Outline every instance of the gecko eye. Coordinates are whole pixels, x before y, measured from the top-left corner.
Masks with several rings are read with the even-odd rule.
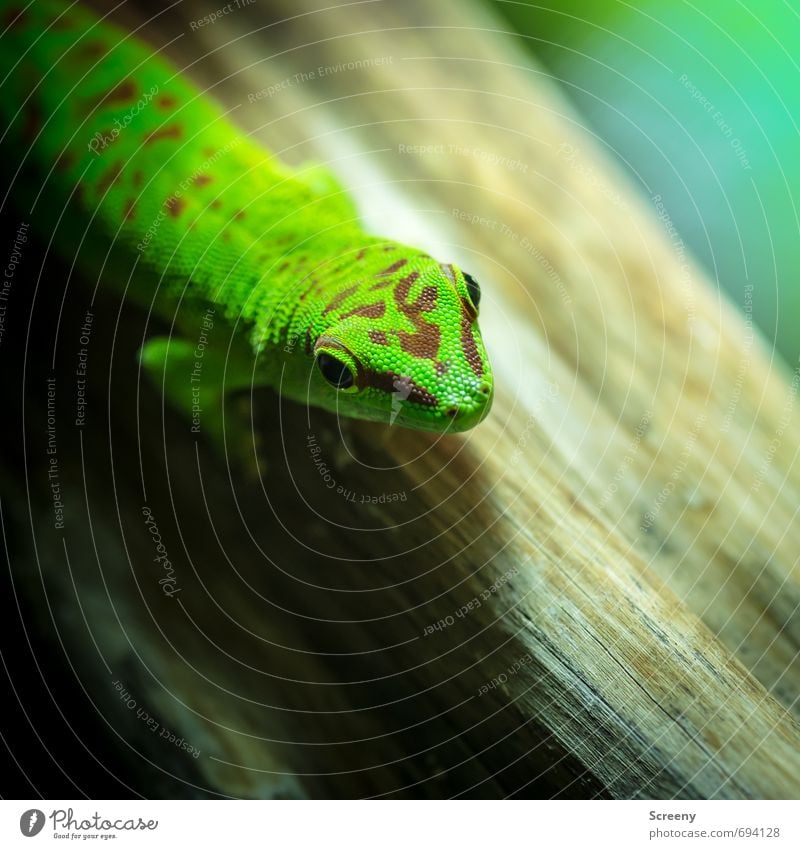
[[[346,389],[351,387],[354,382],[353,375],[351,371],[348,367],[331,355],[324,353],[320,353],[317,358],[317,364],[322,374],[329,383],[338,389]]]
[[[477,309],[480,303],[481,295],[480,287],[476,280],[469,274],[463,271],[463,274],[469,295],[473,305]]]

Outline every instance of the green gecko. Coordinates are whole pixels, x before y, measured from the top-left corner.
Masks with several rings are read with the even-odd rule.
[[[204,399],[232,390],[267,384],[291,399],[349,416],[438,432],[466,431],[489,413],[493,392],[492,373],[477,322],[480,300],[479,283],[455,265],[439,262],[422,251],[372,235],[362,229],[353,202],[321,164],[292,169],[238,131],[218,106],[140,40],[104,22],[80,4],[35,0],[4,11],[0,25],[0,102],[4,120],[3,146],[11,145],[25,172],[33,172],[37,208],[52,216],[57,239],[67,258],[105,257],[112,248],[128,264],[101,264],[100,283],[141,302],[174,326],[170,336],[150,339],[141,350],[141,361],[164,386],[168,400],[189,414],[193,401],[189,375],[201,364]],[[202,364],[196,358],[198,330],[211,314],[215,322]],[[219,336],[219,322],[227,327],[227,337]]]

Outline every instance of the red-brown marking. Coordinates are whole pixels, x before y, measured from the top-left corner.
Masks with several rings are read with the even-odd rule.
[[[390,278],[379,281],[379,282],[370,287],[369,291],[373,291],[383,289],[393,284],[394,281]]]
[[[51,29],[56,32],[63,32],[72,29],[74,25],[71,17],[67,14],[63,14],[51,23]]]
[[[203,174],[199,174],[194,177],[192,181],[195,186],[201,187],[210,183],[214,180],[210,175]]]
[[[95,42],[84,43],[76,52],[76,57],[80,59],[98,59],[106,55],[106,46],[101,42]]]
[[[389,346],[390,343],[386,333],[381,330],[368,330],[368,338],[375,344],[385,346]]]
[[[386,307],[384,302],[378,302],[357,307],[340,316],[342,320],[354,316],[359,316],[371,318],[382,318],[385,314]]]
[[[341,304],[355,293],[358,287],[354,285],[346,289],[339,292],[324,309],[322,314],[325,315],[337,309]]]
[[[143,174],[141,170],[137,170],[133,175],[133,180],[132,180],[134,188],[140,188],[143,182]]]
[[[449,369],[451,365],[451,361],[440,362],[442,361],[437,361],[434,365],[435,370],[438,376],[441,377],[446,374]]]
[[[392,274],[399,270],[407,264],[408,260],[404,258],[397,261],[382,271],[375,276],[383,276]]]
[[[181,125],[172,125],[150,132],[145,138],[144,143],[149,144],[162,139],[180,139],[183,131]]]
[[[236,212],[234,216],[234,220],[241,220],[245,218],[246,216],[246,212],[242,210],[240,210]]]
[[[125,208],[123,217],[123,221],[127,221],[132,219],[135,217],[136,207],[136,200],[132,198],[126,199]]]
[[[8,10],[6,14],[3,17],[2,25],[3,29],[7,28],[16,29],[24,26],[27,20],[27,15],[24,9],[19,7],[15,7]]]
[[[41,109],[37,100],[32,99],[25,109],[24,114],[22,130],[22,135],[25,142],[31,144],[35,141],[42,127],[42,116]]]
[[[364,258],[366,252],[364,248],[362,248],[358,253],[356,257],[356,260],[360,260]]]
[[[217,199],[213,200],[210,205],[210,208],[216,210],[220,208],[221,206],[221,200],[217,198]]]
[[[461,344],[464,355],[472,370],[477,377],[483,376],[483,366],[474,336],[472,328],[473,319],[462,304],[461,335]]]
[[[99,180],[97,184],[97,191],[98,195],[103,196],[106,192],[118,179],[122,172],[123,164],[121,160],[114,162],[109,169]]]
[[[437,324],[431,322],[424,318],[422,313],[431,311],[436,307],[437,291],[435,287],[425,287],[415,300],[410,300],[410,290],[420,274],[415,271],[403,278],[395,287],[394,296],[398,308],[415,327],[415,332],[397,331],[398,338],[404,351],[420,358],[435,359],[440,346],[441,332]]]
[[[175,218],[179,217],[186,207],[186,202],[184,199],[172,196],[165,201],[165,205],[169,214]]]
[[[92,112],[97,109],[106,107],[110,105],[127,103],[135,99],[137,92],[136,84],[132,80],[126,79],[110,89],[109,91],[86,99],[85,103],[87,111]]]
[[[74,154],[65,148],[59,156],[55,165],[56,170],[63,172],[71,169],[74,165],[76,160]]]
[[[156,100],[157,106],[164,109],[169,109],[177,104],[177,98],[172,95],[168,94],[164,94],[159,96]]]

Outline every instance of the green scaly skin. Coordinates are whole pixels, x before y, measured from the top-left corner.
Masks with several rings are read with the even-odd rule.
[[[39,203],[55,215],[68,206],[60,231],[61,247],[71,259],[87,226],[92,235],[82,252],[104,257],[108,244],[127,252],[137,271],[127,293],[149,303],[153,293],[141,282],[146,276],[157,281],[156,309],[171,322],[178,303],[185,320],[177,324],[178,338],[152,340],[143,350],[143,362],[167,374],[170,356],[180,372],[179,380],[164,379],[168,396],[186,408],[186,373],[197,337],[197,316],[210,306],[250,342],[240,363],[220,368],[214,379],[227,375],[226,388],[252,384],[272,386],[285,396],[345,415],[439,432],[467,430],[483,419],[490,409],[493,385],[491,370],[477,324],[477,284],[453,264],[441,264],[422,251],[364,233],[350,200],[321,165],[293,170],[238,132],[217,107],[139,40],[101,21],[80,5],[36,0],[5,12],[0,27],[0,102],[6,128],[3,144],[23,152],[36,177]],[[127,284],[106,267],[102,285]],[[338,372],[341,382],[353,384],[339,389],[329,379]]]

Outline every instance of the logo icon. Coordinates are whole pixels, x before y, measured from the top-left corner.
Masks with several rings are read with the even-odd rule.
[[[43,829],[45,822],[45,815],[40,809],[29,809],[22,814],[20,818],[20,829],[22,834],[28,837],[36,836]]]

